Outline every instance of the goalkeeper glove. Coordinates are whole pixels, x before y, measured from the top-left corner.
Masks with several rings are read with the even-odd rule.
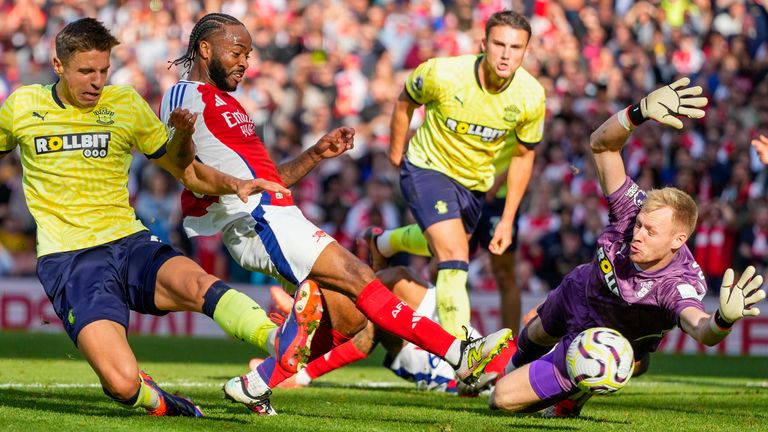
[[[720,293],[720,306],[714,317],[715,324],[722,329],[729,329],[734,322],[746,316],[759,316],[760,310],[752,306],[765,298],[766,292],[759,290],[764,278],[760,275],[754,276],[756,270],[753,266],[749,266],[743,272],[738,282],[734,286],[734,271],[730,268],[724,273]]]
[[[633,126],[637,127],[647,119],[653,119],[659,122],[673,127],[677,129],[682,129],[684,123],[676,116],[684,116],[690,118],[704,118],[705,112],[701,109],[709,103],[706,97],[698,97],[702,92],[701,86],[687,87],[691,81],[686,77],[673,83],[657,89],[650,93],[637,104],[630,106],[626,112]]]

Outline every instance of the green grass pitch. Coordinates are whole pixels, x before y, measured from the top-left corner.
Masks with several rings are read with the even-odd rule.
[[[522,416],[488,411],[486,398],[461,398],[449,395],[418,391],[379,365],[383,354],[379,351],[371,358],[323,377],[310,389],[276,389],[272,401],[280,415],[275,417],[252,416],[243,406],[224,401],[220,387],[227,379],[246,370],[247,361],[254,353],[249,346],[233,340],[142,337],[129,337],[140,363],[167,391],[179,391],[191,397],[208,416],[202,419],[149,417],[141,411],[121,409],[103,395],[95,376],[64,334],[32,334],[0,332],[0,431],[237,431],[494,431],[745,431],[768,430],[768,358],[698,357],[654,355],[649,373],[630,382],[629,386],[613,396],[597,397],[590,401],[579,419],[545,419],[532,415]]]

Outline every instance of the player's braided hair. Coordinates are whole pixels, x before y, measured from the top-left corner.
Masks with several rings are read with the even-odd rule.
[[[195,25],[191,31],[188,45],[186,53],[182,56],[171,62],[169,66],[180,65],[187,71],[189,71],[195,59],[199,46],[199,42],[205,39],[213,33],[222,29],[225,25],[242,24],[239,20],[227,14],[219,13],[210,13],[201,18]]]

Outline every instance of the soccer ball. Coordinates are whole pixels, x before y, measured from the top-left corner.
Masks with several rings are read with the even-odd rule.
[[[566,354],[567,371],[572,381],[581,390],[590,393],[606,394],[614,392],[626,385],[633,373],[634,361],[633,350],[629,342],[616,330],[603,327],[597,327],[588,329],[580,333],[571,343]]]

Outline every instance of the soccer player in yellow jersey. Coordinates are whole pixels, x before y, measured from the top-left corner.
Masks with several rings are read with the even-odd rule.
[[[68,24],[56,37],[56,56],[52,63],[60,80],[51,85],[30,85],[19,88],[0,106],[0,157],[19,147],[23,169],[23,184],[26,200],[37,224],[38,246],[37,274],[66,331],[99,378],[106,395],[127,407],[143,407],[153,415],[202,416],[201,410],[185,398],[165,392],[140,370],[126,337],[130,309],[146,314],[163,315],[171,311],[197,311],[212,317],[228,334],[266,349],[277,333],[262,309],[248,297],[232,289],[154,236],[137,220],[128,200],[127,182],[133,147],[175,176],[190,190],[207,195],[237,194],[243,200],[264,189],[289,194],[288,190],[270,181],[237,179],[196,162],[191,139],[197,115],[177,108],[169,117],[170,132],[135,91],[129,86],[106,86],[111,50],[118,42],[101,23],[89,17]]]
[[[481,54],[431,59],[417,67],[408,78],[392,115],[389,154],[391,162],[401,168],[401,189],[418,224],[383,232],[375,228],[365,234],[374,259],[380,260],[400,252],[436,256],[438,262],[437,289],[438,312],[441,324],[455,335],[462,335],[462,326],[469,323],[470,309],[466,286],[469,250],[468,241],[478,222],[484,196],[494,183],[494,158],[501,148],[516,140],[517,154],[509,163],[507,184],[508,190],[502,215],[497,223],[488,248],[494,254],[502,254],[512,243],[513,222],[532,171],[535,145],[541,140],[545,114],[545,96],[543,88],[521,65],[531,34],[530,23],[521,15],[512,11],[494,13],[487,21]],[[413,110],[426,104],[426,118],[405,150],[405,141]]]

